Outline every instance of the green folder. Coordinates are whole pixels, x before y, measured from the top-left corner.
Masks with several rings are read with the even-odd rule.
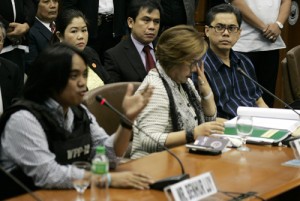
[[[261,142],[262,143],[277,143],[281,141],[290,135],[291,133],[290,131],[286,130],[269,129],[265,128],[258,127],[254,127],[252,134],[247,139],[247,141],[257,143]],[[233,136],[237,136],[237,134],[236,127],[225,127],[224,135]],[[266,132],[272,133],[269,135],[265,135],[267,134]]]

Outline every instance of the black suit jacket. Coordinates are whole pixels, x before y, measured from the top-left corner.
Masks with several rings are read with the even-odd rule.
[[[128,38],[123,40],[118,44],[114,47],[106,51],[104,57],[104,65],[106,69],[110,76],[112,82],[135,81],[142,82],[144,78],[147,74],[145,67],[139,54],[130,36]]]
[[[14,63],[6,59],[0,57],[0,82],[3,105],[4,110],[9,106],[11,105],[13,99],[19,96],[23,87],[24,79],[23,81],[23,76],[21,76],[21,71],[19,67]]]
[[[68,9],[77,9],[81,10],[88,20],[89,24],[89,37],[94,38],[98,37],[97,36],[97,24],[98,14],[99,0],[63,0],[62,2],[61,0],[63,10]],[[113,0],[114,8],[113,30],[115,36],[121,36],[125,35],[126,31],[127,24],[126,19],[127,5],[129,4],[129,0]]]
[[[86,56],[88,60],[88,65],[102,80],[105,84],[107,84],[111,82],[110,77],[108,73],[101,63],[100,59],[96,51],[93,49],[89,47],[86,47],[83,51],[83,52]]]
[[[15,22],[22,23],[27,23],[31,26],[33,23],[35,18],[36,10],[36,5],[33,0],[15,0],[16,15],[16,19]],[[0,3],[0,21],[4,23],[6,30],[8,27],[9,23],[14,22],[14,15],[11,0],[1,0]],[[12,43],[6,38],[5,41],[4,47]]]
[[[36,19],[33,25],[30,29],[28,38],[29,44],[29,50],[27,62],[29,64],[31,64],[42,50],[46,48],[49,44],[52,36],[52,32],[46,27],[38,20]]]

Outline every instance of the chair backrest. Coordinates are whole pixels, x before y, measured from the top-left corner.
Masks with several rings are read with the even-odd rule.
[[[281,63],[282,69],[282,77],[283,93],[283,98],[285,102],[289,103],[293,102],[293,98],[292,91],[290,83],[290,79],[288,69],[287,63],[287,59],[285,58],[284,58]]]
[[[94,116],[95,116],[98,123],[109,135],[115,132],[120,122],[120,117],[108,108],[104,106],[99,105],[99,104],[95,99],[96,95],[100,95],[104,98],[113,106],[120,111],[123,112],[122,107],[122,102],[126,92],[128,84],[131,83],[134,85],[134,90],[135,92],[142,82],[120,82],[116,83],[107,84],[103,86],[99,87],[87,92],[84,98],[83,102]]]
[[[282,64],[283,74],[284,97],[284,98],[287,103],[291,103],[295,101],[300,99],[300,49],[300,45],[298,45],[287,52],[286,57],[281,63]]]

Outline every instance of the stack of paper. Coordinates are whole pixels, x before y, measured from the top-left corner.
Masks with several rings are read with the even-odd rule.
[[[237,114],[240,116],[252,116],[253,118],[253,126],[257,127],[266,128],[285,130],[291,131],[292,132],[297,129],[300,125],[300,117],[293,110],[289,109],[270,108],[248,107],[238,107]],[[225,121],[225,126],[228,127],[235,127],[237,117],[236,117],[226,122]],[[300,114],[300,110],[296,111]]]
[[[276,143],[281,141],[287,137],[295,130],[300,126],[300,116],[296,113],[297,111],[300,115],[300,110],[296,111],[289,109],[268,108],[244,107],[238,107],[237,114],[241,116],[253,116],[253,124],[254,130],[250,137],[248,137],[248,141],[252,142],[265,143]],[[236,128],[235,130],[237,116],[229,121],[225,122],[225,135],[233,136],[237,135]]]

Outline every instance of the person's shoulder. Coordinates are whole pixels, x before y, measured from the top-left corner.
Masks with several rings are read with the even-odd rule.
[[[142,83],[146,85],[147,84],[152,86],[156,89],[160,89],[164,88],[164,85],[161,78],[158,73],[156,69],[152,69],[154,70],[149,71],[147,75],[144,79]]]
[[[239,52],[233,51],[234,54],[236,58],[244,62],[251,63],[252,65],[252,63],[249,57],[241,52]]]
[[[94,60],[98,60],[96,61],[100,62],[100,59],[98,54],[95,49],[91,48],[93,47],[86,46],[83,51],[83,53],[86,57],[87,58],[90,60],[90,59]]]
[[[239,59],[246,60],[250,59],[247,57],[249,56],[247,56],[241,52],[239,52],[232,50],[232,52],[235,56],[236,57]]]
[[[30,27],[29,32],[30,35],[33,35],[39,32],[41,31],[39,30],[47,30],[47,27],[41,22],[37,19],[36,18],[32,26]]]
[[[162,81],[156,69],[151,69],[153,70],[150,70],[145,78],[145,79],[150,80],[152,80],[156,82],[162,82]]]
[[[113,47],[110,48],[106,51],[108,54],[112,54],[116,52],[121,50],[129,44],[129,40],[130,39],[126,38],[124,39],[123,39],[117,44]]]
[[[7,68],[9,69],[7,70],[11,70],[11,68],[18,69],[18,65],[15,63],[5,58],[0,57],[0,61],[1,65],[6,67]]]
[[[26,109],[21,109],[16,111],[11,114],[10,115],[7,119],[6,123],[11,122],[17,122],[19,123],[24,122],[33,123],[37,123],[39,122],[37,118],[33,113]]]
[[[84,54],[88,54],[93,53],[91,54],[97,53],[92,47],[86,46],[83,51]]]

